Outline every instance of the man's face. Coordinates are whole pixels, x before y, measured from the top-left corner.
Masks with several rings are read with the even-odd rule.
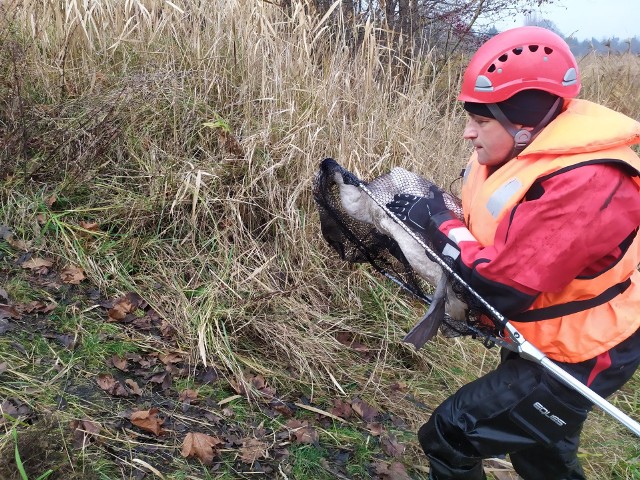
[[[478,162],[483,165],[490,166],[498,166],[510,159],[514,146],[514,140],[510,133],[495,119],[474,114],[468,113],[469,117],[463,135],[463,139],[471,141],[477,153]]]

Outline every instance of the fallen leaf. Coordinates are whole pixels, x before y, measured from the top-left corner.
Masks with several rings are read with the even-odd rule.
[[[405,445],[399,442],[393,435],[389,434],[381,437],[381,445],[384,452],[388,455],[397,458],[401,457],[405,450]]]
[[[198,394],[196,390],[186,389],[179,393],[179,400],[183,402],[191,403],[192,402],[198,398]]]
[[[30,250],[32,242],[23,240],[17,239],[12,235],[6,239],[7,242],[12,248],[26,252]]]
[[[0,375],[5,372],[8,368],[8,366],[7,362],[3,362],[1,363],[0,364]]]
[[[405,468],[403,464],[398,462],[394,462],[389,465],[382,462],[376,462],[375,467],[376,472],[381,480],[412,480]]]
[[[197,457],[206,465],[212,465],[214,456],[217,455],[217,448],[225,442],[215,437],[210,436],[203,433],[195,432],[189,432],[186,436],[183,442],[181,453],[182,457]]]
[[[123,385],[110,374],[99,374],[97,381],[99,387],[108,393],[114,396],[125,397],[129,396],[129,393]]]
[[[93,232],[95,232],[99,230],[99,224],[96,222],[88,222],[80,221],[79,223],[80,227],[86,230]]]
[[[125,383],[131,390],[134,395],[136,395],[141,396],[143,392],[142,391],[141,389],[135,381],[131,379],[127,379],[126,378]]]
[[[367,424],[367,428],[371,435],[375,436],[379,436],[383,433],[384,429],[383,425],[381,423],[376,422]]]
[[[112,306],[108,311],[109,318],[118,321],[125,319],[126,316],[139,308],[142,308],[146,303],[139,295],[133,292],[130,292],[125,295],[115,300]]]
[[[289,419],[285,425],[291,432],[295,436],[295,440],[300,443],[311,444],[317,443],[318,439],[318,434],[315,428],[311,427],[308,421],[302,421],[295,419]]]
[[[406,382],[398,381],[390,385],[390,387],[391,391],[398,392],[406,392],[408,389]]]
[[[100,424],[87,419],[83,420],[74,420],[69,424],[73,433],[73,444],[74,448],[79,449],[86,447],[92,440],[96,439],[97,434],[100,432],[101,428]]]
[[[170,388],[172,384],[172,376],[168,372],[164,371],[153,375],[149,378],[149,382],[157,383],[161,386],[162,390],[166,390]]]
[[[57,304],[54,302],[46,303],[38,300],[34,300],[26,304],[20,304],[15,306],[22,314],[26,313],[27,314],[35,312],[42,313],[48,313],[56,308]]]
[[[61,279],[63,283],[70,284],[78,284],[86,278],[83,269],[72,265],[67,265],[60,273]]]
[[[349,403],[337,397],[334,401],[334,407],[330,411],[332,414],[344,419],[347,419],[351,417],[353,413],[353,409]]]
[[[369,352],[370,349],[365,345],[359,342],[357,342],[352,334],[347,332],[341,332],[336,335],[336,339],[342,344],[356,351],[364,353],[365,352]]]
[[[53,204],[57,201],[57,196],[54,192],[54,194],[50,195],[45,201],[46,206],[50,208],[51,208]]]
[[[17,418],[29,416],[32,413],[30,407],[25,403],[17,399],[6,399],[0,405],[0,425],[14,422]]]
[[[354,411],[366,422],[372,422],[379,414],[378,410],[377,410],[366,402],[356,396],[352,401],[351,405]]]
[[[19,319],[23,316],[21,314],[14,306],[4,305],[0,305],[0,319],[9,319],[7,318]]]
[[[183,361],[183,358],[181,354],[174,352],[170,352],[170,353],[158,355],[159,360],[166,365],[172,364],[179,363]]]
[[[110,359],[114,367],[124,372],[128,372],[128,363],[126,358],[123,358],[115,354]]]
[[[150,410],[140,411],[136,411],[131,414],[130,420],[132,424],[146,431],[153,433],[158,436],[164,434],[165,432],[162,428],[162,424],[164,423],[164,419],[158,417],[159,410],[156,408],[151,408]]]
[[[21,267],[24,269],[30,269],[35,273],[44,274],[48,273],[48,270],[54,263],[50,260],[42,258],[32,257],[32,258],[22,263]]]
[[[240,449],[240,458],[245,463],[253,464],[257,460],[263,458],[268,458],[268,452],[269,444],[256,438],[248,438],[243,440],[242,446]]]

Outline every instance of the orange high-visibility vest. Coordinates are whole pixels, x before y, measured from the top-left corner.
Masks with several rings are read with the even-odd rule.
[[[473,155],[465,171],[462,193],[462,200],[466,224],[473,235],[484,246],[493,245],[498,223],[522,200],[533,183],[539,178],[590,163],[625,164],[640,173],[640,159],[629,146],[640,142],[640,123],[611,110],[584,100],[571,100],[566,103],[564,111],[517,157],[507,162],[490,175],[488,168],[477,163],[477,157]],[[612,267],[594,278],[576,278],[559,292],[542,292],[527,311],[510,320],[525,338],[553,360],[574,363],[590,359],[610,349],[632,335],[640,326],[640,275],[637,269],[640,258],[640,237],[636,235],[623,257]],[[634,178],[640,192],[640,177]]]

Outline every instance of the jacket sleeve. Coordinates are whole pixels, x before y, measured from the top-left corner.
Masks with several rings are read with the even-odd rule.
[[[466,282],[506,317],[526,310],[541,292],[558,292],[577,276],[593,276],[607,269],[621,256],[640,225],[640,196],[636,184],[626,172],[610,164],[593,164],[566,171],[539,181],[531,188],[524,200],[507,213],[497,227],[493,245],[484,246],[478,243],[460,220],[450,220],[440,225],[440,231],[450,238],[457,235],[460,254],[456,260],[459,273]]]

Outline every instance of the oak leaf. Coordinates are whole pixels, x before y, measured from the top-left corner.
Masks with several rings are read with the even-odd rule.
[[[218,446],[222,445],[224,442],[218,438],[207,435],[203,433],[195,432],[189,432],[184,439],[181,454],[184,457],[197,457],[206,465],[212,465],[214,456],[217,455]]]

